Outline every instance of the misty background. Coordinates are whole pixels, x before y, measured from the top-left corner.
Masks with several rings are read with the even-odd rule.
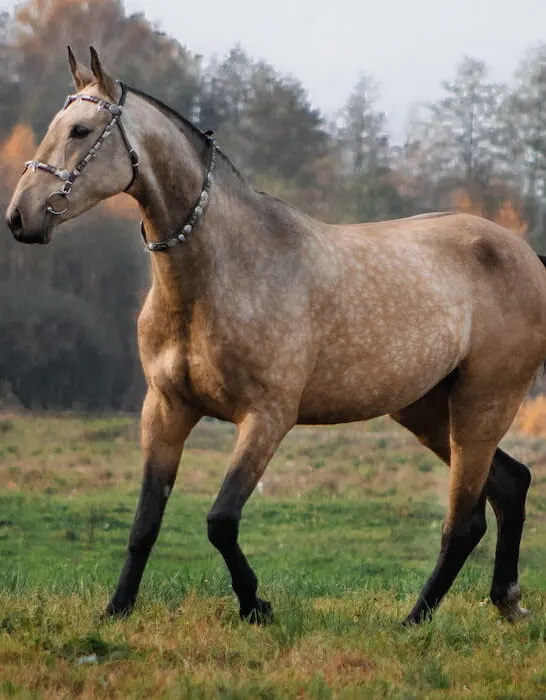
[[[32,156],[52,117],[72,90],[65,49],[69,42],[83,59],[92,43],[117,77],[162,99],[204,129],[215,128],[221,146],[253,186],[289,200],[308,213],[331,222],[371,221],[451,208],[483,215],[526,237],[539,252],[546,251],[546,44],[541,43],[540,28],[546,26],[546,6],[526,0],[495,5],[487,0],[462,1],[453,7],[427,0],[408,5],[389,0],[369,9],[341,0],[332,7],[280,0],[273,5],[246,2],[197,4],[108,0],[29,0],[16,6],[1,2],[0,35],[0,196],[5,209],[24,162]],[[128,196],[117,197],[61,229],[48,247],[15,244],[3,224],[0,241],[0,405],[37,409],[138,410],[144,389],[136,345],[136,319],[149,283],[149,263],[138,233],[138,213]]]

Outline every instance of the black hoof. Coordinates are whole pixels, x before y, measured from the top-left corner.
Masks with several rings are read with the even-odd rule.
[[[491,599],[498,609],[501,617],[509,622],[514,622],[529,615],[529,611],[520,605],[521,595],[520,587],[517,583],[513,583],[504,590],[500,595],[497,591],[492,590],[491,595]]]
[[[123,606],[117,604],[113,601],[111,601],[104,612],[101,617],[102,620],[115,619],[124,619],[129,617],[133,611],[134,604],[128,604]]]
[[[240,615],[241,619],[251,624],[263,625],[270,624],[273,620],[273,616],[272,607],[270,603],[259,598],[256,598],[256,604],[253,608],[245,609],[241,608]]]
[[[405,628],[410,628],[418,624],[414,619],[409,616],[407,616],[407,617],[400,621],[400,625]]]
[[[423,611],[418,614],[411,612],[403,621],[402,619],[401,625],[407,628],[420,625],[426,622],[430,622],[432,618],[432,611]]]
[[[520,605],[518,601],[498,601],[496,605],[502,618],[508,622],[514,623],[521,619],[530,616],[530,611]]]

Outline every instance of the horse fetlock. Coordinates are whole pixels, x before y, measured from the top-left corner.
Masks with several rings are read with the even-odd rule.
[[[250,610],[256,606],[256,601],[259,600],[256,596],[256,592],[258,587],[258,579],[251,567],[247,564],[242,566],[236,573],[232,571],[232,586],[242,608]]]
[[[492,602],[497,605],[501,602],[514,604],[519,602],[521,599],[521,592],[519,584],[520,583],[514,582],[507,584],[494,584],[491,590],[490,597]]]

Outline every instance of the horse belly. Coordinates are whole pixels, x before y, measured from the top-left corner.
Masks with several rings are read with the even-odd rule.
[[[446,324],[436,329],[428,328],[417,334],[410,328],[387,339],[372,333],[364,338],[350,338],[332,345],[320,355],[313,375],[305,388],[300,406],[298,422],[311,424],[320,423],[332,423],[365,420],[399,410],[419,399],[455,369],[460,362],[467,347],[470,323],[462,319],[457,324]]]
[[[373,377],[367,372],[356,366],[352,372],[337,378],[334,373],[326,374],[323,386],[317,389],[313,387],[305,392],[298,415],[298,424],[312,424],[335,423],[366,420],[397,411],[413,403],[423,396],[449,374],[452,369],[447,366],[434,372],[420,373],[415,376],[393,376],[388,382]]]

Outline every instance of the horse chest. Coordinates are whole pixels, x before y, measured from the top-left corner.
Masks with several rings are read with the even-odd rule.
[[[212,415],[224,418],[232,418],[232,407],[226,389],[226,380],[220,368],[214,359],[210,348],[201,344],[197,347],[186,341],[168,344],[157,351],[151,360],[148,373],[150,382],[164,395],[173,399],[180,399]]]

